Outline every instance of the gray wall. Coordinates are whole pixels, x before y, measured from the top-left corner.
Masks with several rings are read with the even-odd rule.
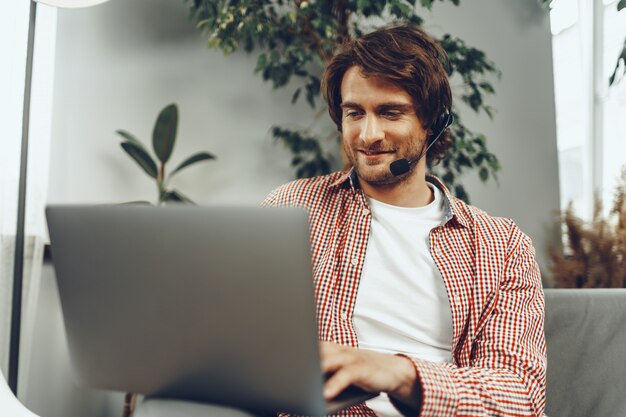
[[[55,203],[121,202],[142,199],[154,200],[155,188],[148,177],[120,150],[115,130],[123,127],[149,143],[155,116],[166,103],[178,102],[180,109],[179,141],[172,161],[176,163],[194,151],[207,150],[218,155],[218,160],[194,167],[180,174],[173,184],[200,203],[237,204],[256,204],[275,186],[292,178],[288,152],[271,140],[269,129],[274,123],[306,127],[310,122],[310,111],[304,103],[294,106],[288,106],[291,89],[275,91],[252,72],[255,59],[242,53],[225,58],[219,51],[207,50],[202,39],[187,18],[187,10],[176,0],[128,0],[110,2],[95,8],[59,11],[52,150],[49,201]],[[542,271],[547,272],[547,246],[559,240],[553,229],[553,212],[559,208],[558,178],[551,45],[548,15],[535,2],[474,0],[459,7],[446,3],[436,5],[432,14],[426,14],[426,28],[434,34],[449,32],[484,50],[503,72],[501,81],[493,80],[498,94],[488,102],[498,110],[494,121],[462,108],[465,123],[473,130],[487,134],[490,148],[503,162],[499,188],[494,182],[483,185],[474,173],[468,175],[465,182],[473,203],[493,214],[513,218],[532,238],[537,248]],[[332,132],[331,122],[326,117],[319,127],[322,132]]]
[[[156,189],[150,180],[122,151],[114,131],[121,128],[130,131],[149,144],[154,122],[159,110],[171,102],[178,103],[180,110],[178,142],[172,160],[175,165],[194,151],[207,150],[217,155],[218,160],[194,167],[180,174],[172,184],[200,203],[257,204],[273,187],[291,178],[286,151],[273,144],[268,131],[273,124],[307,125],[310,115],[305,106],[288,107],[290,91],[273,92],[270,85],[253,74],[255,57],[239,54],[226,58],[218,51],[208,51],[202,38],[187,17],[188,12],[179,0],[128,0],[110,2],[94,8],[59,11],[53,130],[49,198],[49,202],[119,202],[141,199],[155,200]]]
[[[220,159],[182,173],[174,184],[199,203],[236,204],[256,204],[274,187],[292,178],[287,152],[274,144],[267,131],[274,124],[309,125],[311,115],[306,105],[287,106],[292,90],[272,91],[271,86],[252,73],[255,58],[238,53],[226,58],[216,51],[207,51],[202,40],[187,19],[187,12],[179,0],[118,0],[85,10],[59,10],[49,202],[56,203],[91,203],[154,199],[154,185],[121,150],[113,130],[124,128],[148,142],[156,114],[166,103],[178,102],[181,112],[179,140],[173,159],[174,163],[196,150],[210,150]],[[446,31],[464,38],[468,44],[484,50],[503,72],[502,80],[495,83],[497,94],[489,103],[498,110],[494,122],[463,109],[464,122],[473,130],[487,134],[490,148],[501,160],[500,187],[491,182],[484,186],[473,173],[464,181],[474,204],[494,214],[513,218],[534,240],[542,269],[546,272],[546,246],[559,240],[552,225],[554,211],[558,209],[558,177],[549,20],[533,1],[505,0],[465,0],[461,7],[437,3],[431,16],[427,13],[426,29],[437,35]],[[31,388],[25,402],[47,417],[84,415],[85,405],[72,412],[71,395],[62,396],[53,407],[47,407],[44,382],[55,380],[58,385],[69,384],[66,370],[48,366],[64,345],[58,339],[56,352],[36,345],[32,369],[35,375],[49,373],[48,377]],[[102,410],[102,399],[89,398],[94,408]],[[57,323],[51,338],[63,338]],[[327,132],[333,128],[327,120],[319,129]],[[53,275],[48,270],[42,280],[51,280]],[[82,394],[67,387],[76,397]]]

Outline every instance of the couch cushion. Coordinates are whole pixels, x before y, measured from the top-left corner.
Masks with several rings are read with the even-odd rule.
[[[552,417],[607,417],[626,416],[626,289],[549,289],[545,291],[546,303],[546,320],[545,325],[548,361],[547,372],[547,400],[546,413]]]

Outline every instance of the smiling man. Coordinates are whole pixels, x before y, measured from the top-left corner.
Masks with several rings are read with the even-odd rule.
[[[328,375],[324,394],[331,399],[351,384],[383,395],[341,413],[347,416],[396,416],[401,415],[442,416],[541,416],[545,405],[545,345],[543,329],[544,306],[540,275],[530,239],[509,219],[494,217],[453,197],[439,179],[426,173],[426,159],[437,162],[445,158],[453,140],[444,132],[451,122],[451,92],[444,67],[445,53],[429,36],[415,27],[400,26],[381,29],[353,41],[337,54],[326,69],[322,84],[331,117],[342,134],[342,147],[351,166],[349,171],[294,181],[276,189],[265,199],[264,205],[305,207],[310,215],[314,278],[323,371]]]

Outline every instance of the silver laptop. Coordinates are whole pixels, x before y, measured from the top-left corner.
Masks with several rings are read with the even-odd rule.
[[[332,402],[326,402],[322,396],[323,377],[320,366],[316,325],[307,216],[299,209],[271,208],[215,208],[192,206],[161,207],[133,206],[51,206],[46,209],[52,250],[71,358],[79,382],[90,387],[136,392],[153,396],[229,405],[257,412],[286,412],[309,415],[326,415],[375,396],[352,387]]]

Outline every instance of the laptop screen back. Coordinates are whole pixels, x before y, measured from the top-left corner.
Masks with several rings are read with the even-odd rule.
[[[53,256],[72,361],[80,381],[91,387],[130,391],[165,397],[218,403],[256,410],[281,410],[303,414],[323,414],[322,379],[320,370],[311,271],[311,261],[306,212],[298,209],[247,208],[95,206],[50,206],[47,211]]]

